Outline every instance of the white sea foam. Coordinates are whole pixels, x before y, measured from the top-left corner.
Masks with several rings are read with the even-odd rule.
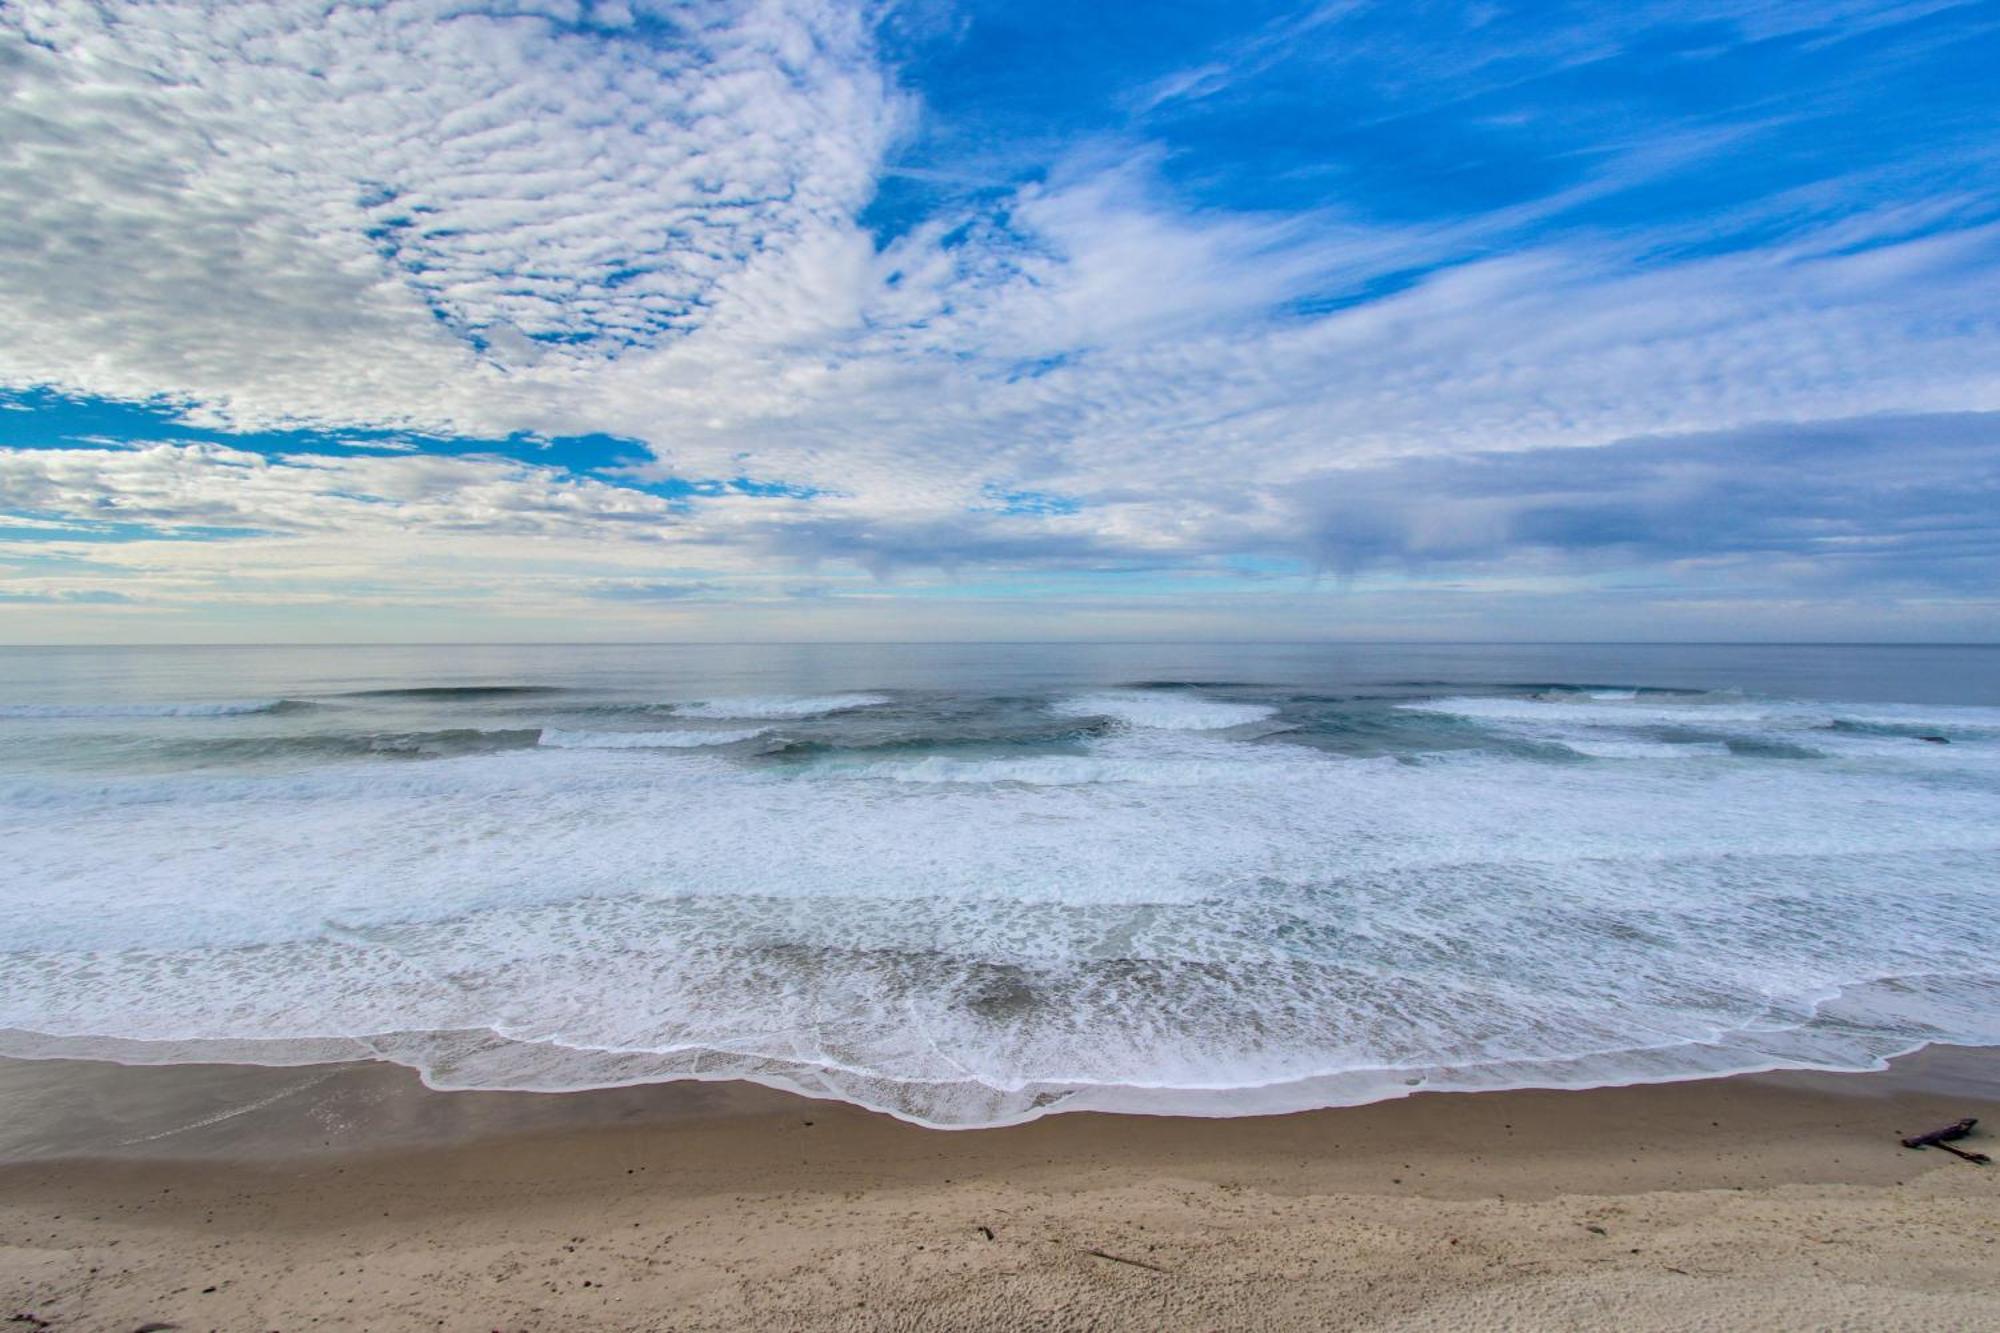
[[[1403,711],[1459,717],[1502,735],[1564,748],[1596,759],[1756,757],[1761,745],[1765,756],[1825,757],[1904,768],[2000,771],[2000,709],[1946,705],[1851,704],[1704,696],[1663,698],[1634,695],[1630,700],[1587,699],[1572,695],[1445,698],[1403,704]],[[1917,744],[1926,735],[1958,743],[1943,745]]]
[[[1218,730],[1257,722],[1274,716],[1277,710],[1270,705],[1223,702],[1184,694],[1149,691],[1094,693],[1056,701],[1051,708],[1062,715],[1080,717],[1108,717],[1133,727],[1168,730]]]
[[[767,734],[771,728],[758,727],[745,729],[719,730],[635,731],[578,731],[549,728],[542,729],[539,744],[546,747],[570,749],[606,749],[695,748],[733,744]]]
[[[1428,1088],[1607,1082],[1794,1064],[1855,1068],[1925,1040],[1998,1040],[2000,796],[1972,746],[1919,747],[1927,766],[1759,762],[1574,764],[1477,749],[1415,761],[1359,760],[1213,733],[1270,711],[1163,693],[1180,725],[1136,724],[1072,752],[761,768],[697,747],[668,765],[626,749],[546,747],[396,766],[351,761],[298,773],[16,777],[2,789],[0,1023],[36,1049],[102,1050],[97,1039],[147,1042],[173,1059],[232,1049],[281,1059],[336,1043],[417,1067],[437,1086],[564,1088],[672,1077],[747,1077],[843,1098],[931,1124],[995,1124],[1078,1107],[1217,1113],[1363,1101]],[[1248,708],[1257,716],[1193,727],[1212,707]]]
[[[1592,757],[1618,759],[1684,759],[1727,756],[1731,753],[1726,744],[1720,741],[1696,742],[1668,742],[1637,739],[1614,739],[1588,735],[1565,734],[1543,738],[1553,739],[1575,752]]]
[[[1913,705],[1746,699],[1732,696],[1686,696],[1669,698],[1633,695],[1628,699],[1570,696],[1473,696],[1414,701],[1400,705],[1404,710],[1445,714],[1483,721],[1626,726],[1697,725],[1793,730],[1826,728],[1841,723],[1869,726],[2000,732],[2000,708],[1947,705]]]
[[[829,762],[822,767],[827,776],[917,784],[1065,786],[1108,783],[1122,783],[1153,787],[1230,786],[1245,782],[1267,784],[1289,765],[1309,776],[1326,760],[1308,751],[1274,751],[1256,757],[1258,762],[1246,763],[1242,747],[1226,742],[1192,740],[1163,743],[1141,732],[1136,736],[1103,740],[1087,755],[1050,754],[971,759],[936,755],[915,759],[859,763]]]
[[[892,702],[887,696],[870,693],[848,693],[822,696],[752,696],[713,699],[701,702],[676,705],[674,712],[684,717],[716,719],[789,719],[810,717],[854,709],[878,706]]]
[[[1569,723],[1633,726],[1702,723],[1717,725],[1805,721],[1797,712],[1779,704],[1728,699],[1694,698],[1664,702],[1657,698],[1604,699],[1571,695],[1547,696],[1460,697],[1418,701],[1399,705],[1406,711],[1445,714],[1482,721],[1554,724]],[[1830,714],[1817,710],[1811,717],[1820,724],[1831,720]]]

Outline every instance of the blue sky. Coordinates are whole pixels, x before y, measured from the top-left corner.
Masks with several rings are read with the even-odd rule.
[[[580,3],[43,3],[0,9],[0,641],[1055,637],[2000,639],[2000,115],[2000,10],[1925,0],[1543,4]]]

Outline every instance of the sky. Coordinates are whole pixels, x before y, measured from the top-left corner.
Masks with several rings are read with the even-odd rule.
[[[383,0],[0,0],[0,642],[1109,639],[2000,640],[2000,5],[1935,0],[1628,0],[1624,3],[881,0]]]

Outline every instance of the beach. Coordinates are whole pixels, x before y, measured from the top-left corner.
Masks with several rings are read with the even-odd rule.
[[[2000,1325],[2000,1174],[1899,1140],[1971,1116],[2000,1126],[1999,699],[1996,649],[1606,646],[706,648],[510,647],[13,652],[0,750],[0,1314],[57,1329],[677,1329],[1968,1328]]]
[[[1788,1073],[1583,1091],[1428,1093],[1366,1106],[1234,1120],[1063,1113],[1005,1129],[947,1132],[750,1085],[682,1083],[564,1095],[427,1092],[408,1069],[376,1063],[281,1069],[7,1060],[0,1071],[0,1290],[7,1315],[30,1314],[58,1329],[214,1328],[675,1329],[892,1328],[1972,1328],[2000,1322],[2000,1173],[1897,1141],[1964,1116],[2000,1117],[2000,1050],[1933,1047],[1869,1074]]]

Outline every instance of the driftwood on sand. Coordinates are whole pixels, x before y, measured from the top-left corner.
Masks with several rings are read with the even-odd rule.
[[[1968,1152],[1952,1146],[1952,1141],[1966,1138],[1978,1123],[1977,1118],[1968,1117],[1927,1133],[1904,1138],[1900,1141],[1907,1148],[1918,1149],[1935,1146],[1973,1164],[1987,1165],[1992,1159],[1984,1153]]]

